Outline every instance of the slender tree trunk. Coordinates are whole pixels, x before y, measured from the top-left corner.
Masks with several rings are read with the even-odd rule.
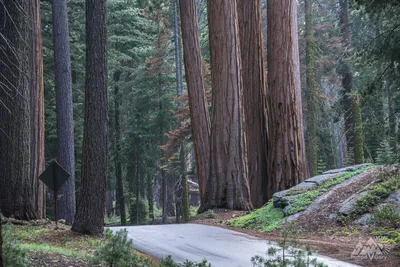
[[[268,119],[268,195],[269,199],[273,193],[283,190],[295,185],[308,176],[307,165],[304,149],[304,137],[300,113],[301,110],[299,98],[300,83],[298,79],[299,71],[298,45],[297,30],[297,21],[294,14],[296,1],[292,0],[271,0],[266,3],[268,3],[268,35],[267,39],[268,45],[267,51],[268,71],[268,106],[269,110]]]
[[[266,84],[264,60],[261,11],[260,0],[249,1],[245,0],[237,0],[241,55],[242,63],[243,91],[246,126],[245,133],[246,133],[248,160],[248,168],[251,197],[253,206],[257,208],[263,206],[267,201],[267,161],[266,159],[267,155],[266,106]]]
[[[388,132],[388,139],[390,147],[393,153],[397,153],[396,136],[396,118],[394,115],[394,110],[393,95],[393,91],[392,82],[388,81],[386,86],[387,96],[389,125]]]
[[[154,210],[153,193],[153,175],[151,171],[149,171],[147,175],[147,194],[149,209],[149,216],[152,221],[154,220]]]
[[[301,180],[307,179],[310,175],[308,167],[306,152],[305,140],[304,135],[303,115],[302,92],[300,72],[300,59],[299,52],[298,29],[297,6],[297,0],[293,0],[292,7],[292,25],[293,47],[292,51],[294,62],[294,76],[296,91],[296,103],[298,122],[299,136],[300,144],[300,148],[298,152],[301,158],[305,160],[302,166],[302,176]]]
[[[67,4],[67,0],[52,0],[53,33],[55,68],[56,99],[57,119],[57,137],[58,146],[57,161],[63,168],[69,172],[71,176],[61,188],[58,194],[60,196],[57,202],[58,212],[56,219],[65,219],[67,223],[72,224],[74,219],[76,206],[75,197],[75,169],[74,146],[74,127],[73,114],[72,91],[72,84],[70,54]]]
[[[107,185],[106,173],[107,169],[107,67],[106,60],[107,56],[106,47],[106,0],[86,0],[86,44],[87,48],[86,57],[85,109],[85,118],[81,184],[79,201],[72,230],[83,233],[101,235],[103,231],[104,227],[105,196]]]
[[[176,70],[177,96],[179,97],[183,95],[182,69],[181,48],[180,44],[179,25],[178,0],[174,0],[173,4],[174,26],[174,36],[175,48]],[[184,162],[185,156],[182,157],[182,151],[184,154],[184,141],[182,141],[180,145],[180,160],[183,161],[180,165],[181,169],[180,171],[182,175],[179,179],[178,185],[176,191],[176,204],[175,202],[176,208],[176,222],[180,224],[180,218],[182,211],[182,206],[189,203],[183,203],[183,188],[188,185],[183,183],[188,182],[184,178],[186,170],[185,171],[185,166]],[[181,103],[177,105],[182,106]],[[180,121],[179,124],[180,127]]]
[[[139,203],[140,199],[140,182],[139,165],[139,158],[137,155],[136,160],[136,190],[135,195],[136,203],[135,201],[136,207],[136,225],[139,225],[140,223],[140,207]]]
[[[43,72],[43,59],[42,42],[41,29],[40,6],[40,0],[33,0],[28,3],[30,3],[31,32],[32,48],[31,75],[31,80],[30,84],[31,88],[31,130],[32,134],[31,141],[31,155],[30,159],[31,163],[31,180],[32,200],[39,218],[45,218],[46,214],[45,197],[45,184],[38,179],[45,167],[44,134],[44,95]]]
[[[306,73],[307,93],[306,104],[308,113],[307,116],[307,134],[308,132],[307,141],[307,155],[309,166],[310,173],[313,177],[318,174],[318,155],[317,132],[317,115],[318,95],[315,78],[315,44],[314,40],[313,19],[313,0],[305,0],[305,4],[306,40]]]
[[[205,187],[207,184],[210,168],[210,119],[208,111],[203,72],[199,34],[197,13],[195,0],[180,0],[180,8],[182,33],[186,79],[189,97],[189,104],[192,130],[196,156],[196,162],[199,181],[200,198],[203,202]]]
[[[162,188],[162,223],[165,224],[167,223],[168,219],[168,188],[167,177],[166,177],[164,169],[161,169]]]
[[[361,113],[358,98],[355,96],[351,95],[353,91],[354,81],[353,73],[350,65],[347,61],[350,56],[350,36],[349,13],[349,5],[348,0],[340,0],[340,22],[342,33],[342,40],[344,51],[344,55],[339,69],[339,73],[342,77],[343,95],[343,102],[345,122],[345,130],[346,134],[348,151],[352,151],[354,154],[354,163],[359,164],[364,162],[363,139],[362,124]]]
[[[199,212],[215,207],[225,207],[231,209],[252,210],[248,177],[245,139],[244,132],[243,84],[241,74],[241,65],[236,1],[207,0],[211,59],[212,81],[213,94],[212,98],[211,153],[211,174],[207,185],[203,203]]]
[[[3,16],[5,25],[0,30],[1,35],[0,42],[0,56],[1,60],[0,65],[0,146],[3,150],[0,154],[0,208],[5,216],[25,220],[29,220],[42,218],[44,214],[44,187],[38,180],[38,176],[43,168],[44,161],[43,122],[43,95],[41,49],[41,37],[38,1],[15,1],[3,1],[0,7],[0,12]]]
[[[114,107],[115,111],[114,115],[115,129],[115,153],[114,157],[115,163],[115,170],[117,189],[117,193],[116,208],[120,215],[121,221],[121,225],[126,225],[126,211],[125,204],[123,183],[122,172],[122,166],[120,157],[121,149],[121,140],[120,117],[121,95],[120,95],[118,82],[121,74],[119,71],[116,71],[114,75],[114,80],[116,84],[114,88]]]

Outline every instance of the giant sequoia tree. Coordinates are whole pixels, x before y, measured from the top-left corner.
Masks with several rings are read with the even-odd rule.
[[[67,182],[62,186],[59,192],[58,207],[56,216],[56,220],[61,219],[65,219],[67,223],[72,224],[75,213],[75,169],[74,146],[73,108],[72,103],[72,84],[69,39],[69,33],[67,7],[67,0],[52,0],[52,7],[53,36],[54,48],[54,56],[56,95],[57,125],[58,147],[57,160],[60,165],[72,175]]]
[[[44,185],[37,179],[44,167],[44,127],[43,78],[42,52],[39,1],[16,1],[4,1],[0,7],[0,13],[4,19],[4,24],[0,31],[2,38],[0,38],[0,53],[2,60],[0,60],[0,144],[2,151],[0,155],[0,208],[5,216],[13,216],[18,219],[35,219],[45,217],[44,200]]]
[[[195,149],[197,169],[199,180],[200,198],[204,201],[204,194],[209,174],[210,166],[210,120],[207,106],[207,102],[204,81],[198,23],[196,5],[196,0],[180,0],[180,10],[182,25],[182,35],[184,55],[184,60],[186,76],[186,81],[188,89],[190,113],[193,136],[193,140]]]
[[[232,209],[248,210],[252,208],[248,176],[244,128],[243,85],[241,74],[241,65],[239,41],[239,31],[237,21],[237,12],[236,1],[207,0],[210,49],[211,55],[212,87],[213,88],[212,101],[211,146],[211,174],[208,180],[204,199],[200,211],[213,207],[226,207]]]
[[[85,116],[84,137],[80,197],[72,230],[79,232],[91,234],[102,234],[104,225],[106,182],[107,156],[107,72],[106,59],[107,55],[106,46],[106,0],[86,0],[86,66],[85,99]]]
[[[268,151],[268,197],[271,197],[274,192],[280,191],[297,184],[308,175],[307,161],[305,155],[304,139],[302,123],[301,104],[299,60],[296,11],[297,9],[295,0],[271,0],[267,2],[268,18],[268,34],[267,38],[268,46],[267,50],[268,74]]]
[[[256,207],[260,207],[267,202],[266,186],[267,186],[267,153],[266,149],[267,143],[266,112],[266,88],[263,45],[261,12],[259,0],[250,1],[244,0],[237,0],[241,58],[242,60],[243,98],[246,126],[245,131],[247,143],[247,153],[248,171],[252,203]]]

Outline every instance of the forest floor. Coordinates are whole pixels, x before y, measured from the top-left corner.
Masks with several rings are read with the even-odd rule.
[[[50,222],[42,225],[13,225],[11,231],[19,241],[21,249],[27,254],[27,258],[29,262],[29,267],[82,267],[88,265],[88,258],[94,255],[95,251],[101,246],[107,242],[107,237],[99,238],[76,233],[70,230],[70,226],[59,224],[57,230],[54,222]],[[135,251],[136,253],[145,258],[148,258],[152,261],[156,260],[148,256]]]
[[[336,213],[344,199],[349,197],[363,187],[372,183],[377,176],[376,170],[372,169],[363,173],[351,180],[343,186],[339,186],[333,190],[319,203],[318,207],[310,212],[302,212],[294,223],[294,227],[298,234],[296,241],[303,245],[308,245],[317,253],[344,261],[365,266],[400,266],[400,244],[395,245],[391,244],[383,244],[389,253],[385,259],[378,260],[362,259],[354,259],[351,255],[359,243],[366,244],[366,242],[372,238],[377,238],[372,234],[380,229],[373,226],[356,226],[350,223],[343,225],[336,220],[329,219],[329,214]],[[270,232],[261,231],[259,227],[251,228],[234,227],[229,220],[248,214],[248,212],[238,211],[234,211],[223,209],[215,209],[206,216],[200,215],[192,219],[191,223],[196,223],[221,227],[251,235],[259,238],[278,242],[282,240],[281,233],[282,229],[277,229]]]

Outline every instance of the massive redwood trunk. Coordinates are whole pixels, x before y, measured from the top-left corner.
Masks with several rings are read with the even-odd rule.
[[[80,196],[72,230],[83,233],[94,234],[98,235],[102,234],[104,227],[105,199],[107,184],[106,174],[107,168],[107,67],[106,60],[107,56],[106,45],[106,0],[86,0],[86,66],[85,99],[85,117],[82,169]]]
[[[252,209],[248,176],[244,131],[243,84],[241,74],[241,64],[237,18],[236,1],[207,0],[211,59],[212,83],[212,113],[211,136],[211,174],[207,184],[203,202],[200,211],[214,207],[224,207],[232,209],[248,210]]]
[[[305,153],[303,128],[301,110],[301,98],[299,74],[299,63],[296,10],[296,0],[270,0],[268,3],[268,35],[267,39],[268,45],[267,51],[268,71],[268,135],[268,197],[271,197],[274,192],[280,191],[295,185],[308,176],[307,163]]]
[[[41,218],[45,215],[44,206],[44,185],[37,180],[44,166],[44,135],[43,92],[40,19],[39,14],[39,1],[5,1],[0,7],[0,13],[4,19],[4,26],[0,30],[1,35],[0,42],[0,58],[4,59],[0,61],[0,146],[2,150],[0,154],[0,208],[5,216],[13,216],[18,219],[29,220]]]
[[[261,11],[260,0],[249,1],[247,0],[237,0],[239,29],[240,37],[240,47],[241,51],[244,104],[246,125],[245,130],[247,145],[247,150],[248,170],[252,203],[254,207],[260,207],[267,202],[267,154],[266,107],[266,86],[263,44]]]
[[[204,194],[209,174],[210,166],[210,121],[205,90],[199,34],[196,4],[196,0],[180,0],[180,7],[182,35],[184,55],[184,61],[189,98],[189,102],[191,121],[196,157],[197,170],[199,179],[200,199],[204,201]]]

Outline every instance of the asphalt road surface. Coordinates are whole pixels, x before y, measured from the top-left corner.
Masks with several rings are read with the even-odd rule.
[[[211,263],[213,267],[242,267],[253,266],[251,262],[251,258],[256,255],[260,255],[265,256],[266,252],[274,243],[229,230],[217,227],[195,224],[175,224],[173,225],[159,225],[139,226],[117,227],[109,228],[115,232],[124,228],[128,230],[129,238],[132,239],[133,246],[136,250],[159,259],[171,255],[176,262],[183,262],[186,260],[198,262],[205,258]],[[351,267],[356,265],[351,264],[331,258],[319,255],[315,255],[319,262],[322,262],[329,266],[338,267]]]

